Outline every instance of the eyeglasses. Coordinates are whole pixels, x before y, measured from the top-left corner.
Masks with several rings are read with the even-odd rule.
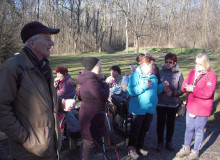
[[[166,65],[168,62],[169,64],[173,64],[173,61],[167,61],[169,60],[165,61]]]
[[[196,63],[195,61],[194,65],[197,65],[202,66],[204,65],[200,63]]]

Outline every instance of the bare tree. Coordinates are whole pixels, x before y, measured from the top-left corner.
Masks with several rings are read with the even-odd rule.
[[[15,53],[18,52],[21,46],[21,41],[17,41],[20,37],[19,38],[19,34],[17,31],[19,27],[19,25],[21,21],[21,16],[15,6],[14,1],[9,1],[3,0],[2,2],[1,0],[0,11],[0,64],[6,59]]]
[[[139,47],[173,47],[180,48],[184,47],[193,48],[213,48],[217,52],[219,51],[220,41],[220,16],[219,12],[220,4],[220,0],[156,0],[101,0],[48,0],[44,1],[38,0],[2,0],[0,7],[0,44],[1,60],[8,57],[22,46],[18,31],[28,22],[37,20],[51,27],[55,27],[60,28],[61,32],[53,39],[57,45],[52,49],[53,53],[77,53],[94,51],[115,50],[121,50],[126,49],[127,53],[129,47],[136,46],[136,52],[139,52]]]

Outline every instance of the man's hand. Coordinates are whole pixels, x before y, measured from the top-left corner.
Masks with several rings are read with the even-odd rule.
[[[65,99],[67,100],[63,99],[62,100],[62,109],[63,107],[64,111],[68,111],[66,112],[73,110],[75,107],[75,103],[76,103],[75,99]]]

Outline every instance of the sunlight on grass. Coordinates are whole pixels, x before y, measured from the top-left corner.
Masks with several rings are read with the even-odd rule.
[[[121,68],[122,74],[130,73],[130,69],[129,65],[132,64],[135,66],[137,65],[136,58],[137,54],[134,52],[136,48],[132,48],[127,55],[125,51],[117,52],[106,52],[98,53],[92,52],[94,53],[86,53],[74,55],[72,54],[57,55],[53,55],[49,58],[50,60],[51,67],[53,71],[55,77],[55,69],[62,66],[69,68],[69,73],[75,80],[79,72],[83,70],[83,66],[81,64],[83,57],[96,57],[100,59],[102,63],[102,72],[108,77],[110,74],[109,68],[113,65],[117,65]],[[178,65],[180,66],[180,70],[185,78],[188,75],[189,71],[193,69],[193,65],[194,57],[197,53],[205,51],[202,49],[194,49],[196,50],[188,49],[181,49],[166,49],[165,52],[172,52],[178,54]],[[209,118],[210,122],[211,121],[218,119],[220,124],[220,86],[219,88],[220,80],[220,64],[219,66],[220,59],[220,55],[212,54],[212,50],[209,50],[208,53],[211,63],[211,65],[217,76],[218,81],[218,85],[215,92],[215,100],[212,114]],[[164,62],[164,57],[166,53],[160,53],[161,49],[155,48],[142,48],[140,52],[141,53],[148,51],[151,52],[156,61],[157,66],[161,69],[161,66]]]

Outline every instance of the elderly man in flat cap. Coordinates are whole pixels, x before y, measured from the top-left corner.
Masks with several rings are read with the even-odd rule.
[[[51,34],[56,34],[60,31],[59,29],[49,28],[41,23],[35,21],[25,25],[21,32],[21,38],[25,45],[20,54],[23,60],[20,62],[14,57],[10,58],[1,66],[0,73],[0,130],[4,132],[8,137],[10,148],[10,152],[13,158],[17,160],[51,160],[59,158],[59,150],[61,146],[61,132],[58,121],[57,112],[63,109],[69,110],[74,107],[74,103],[67,109],[65,107],[65,100],[58,99],[54,85],[54,80],[52,76],[51,68],[49,66],[49,62],[46,58],[50,55],[50,51],[54,44],[51,38]],[[18,83],[17,68],[21,66],[19,63],[26,63],[22,74],[22,78],[18,88]]]

